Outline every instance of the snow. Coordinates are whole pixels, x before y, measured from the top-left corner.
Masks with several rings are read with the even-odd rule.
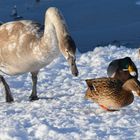
[[[73,77],[70,72],[68,64],[62,56],[60,57],[48,66],[40,71],[39,77],[38,88],[38,96],[41,98],[37,101],[31,102],[28,100],[31,90],[31,81],[30,74],[26,74],[12,77],[4,76],[10,85],[15,101],[14,103],[6,103],[5,100],[3,88],[0,88],[0,124],[0,140],[78,140],[82,139],[87,140],[92,140],[96,139],[101,140],[120,140],[133,139],[138,140],[140,136],[139,130],[140,128],[140,101],[138,96],[135,96],[134,102],[130,105],[116,112],[105,112],[100,109],[98,105],[84,98],[85,92],[87,88],[86,84],[84,80],[88,78],[93,78],[98,77],[107,76],[106,70],[108,65],[111,60],[127,56],[131,57],[139,69],[140,68],[137,49],[132,49],[124,47],[125,46],[118,47],[111,45],[101,47],[96,47],[93,51],[87,52],[82,54],[78,52],[77,55],[77,64],[79,71],[79,77]]]
[[[6,103],[3,87],[0,83],[0,140],[82,140],[139,140],[140,138],[140,101],[138,96],[135,96],[135,99],[133,103],[117,112],[105,112],[98,107],[98,105],[84,98],[85,92],[87,88],[86,84],[84,80],[88,78],[93,78],[107,76],[106,70],[109,63],[110,62],[115,59],[130,56],[137,66],[139,71],[140,68],[137,49],[125,48],[130,47],[139,46],[139,35],[140,31],[139,24],[140,0],[129,1],[127,0],[121,0],[114,1],[110,0],[106,1],[93,0],[95,1],[75,0],[61,0],[57,1],[53,0],[41,0],[38,4],[33,0],[16,0],[9,2],[9,0],[0,1],[0,16],[2,22],[14,20],[9,15],[14,5],[17,4],[18,13],[26,19],[30,19],[44,23],[44,14],[46,9],[51,6],[56,6],[61,10],[68,24],[70,30],[78,48],[82,52],[89,50],[93,50],[85,53],[77,53],[77,63],[79,71],[79,77],[74,77],[72,76],[68,65],[64,58],[60,57],[48,66],[40,71],[38,79],[38,95],[40,98],[38,101],[30,102],[29,98],[31,91],[31,74],[26,74],[12,77],[6,76],[5,77],[11,88],[15,101],[14,103]],[[123,45],[125,46],[117,47],[112,45],[104,46],[110,42]],[[99,47],[100,44],[103,45]]]

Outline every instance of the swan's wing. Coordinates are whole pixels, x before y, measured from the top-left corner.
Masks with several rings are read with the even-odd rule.
[[[19,20],[21,21],[16,21],[8,22],[4,24],[3,23],[0,27],[0,37],[4,35],[6,38],[10,38],[8,37],[15,35],[13,36],[18,37],[20,34],[20,36],[24,34],[25,35],[34,35],[39,38],[43,35],[44,26],[37,22],[36,22],[29,20]]]
[[[26,29],[27,30],[33,34],[39,37],[42,37],[44,30],[44,25],[43,25],[38,22],[33,21],[29,20],[20,20],[22,21],[18,21],[21,22],[23,25],[24,23],[24,25]]]

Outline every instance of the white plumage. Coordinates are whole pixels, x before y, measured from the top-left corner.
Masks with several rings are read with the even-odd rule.
[[[72,73],[76,76],[78,75],[78,71],[75,62],[75,53],[76,49],[75,44],[69,33],[64,19],[62,15],[58,9],[53,7],[50,7],[46,12],[45,17],[44,30],[40,24],[32,21],[27,20],[15,21],[6,23],[0,26],[0,70],[4,73],[11,75],[21,74],[23,73],[30,72],[37,77],[37,75],[38,71],[42,68],[50,63],[62,53],[63,55],[68,61],[71,67]],[[33,90],[32,99],[35,99],[37,95],[35,90]],[[36,84],[37,82],[37,78],[36,79]],[[34,80],[33,78],[33,82],[34,84]],[[36,89],[36,85],[35,83],[35,87]]]

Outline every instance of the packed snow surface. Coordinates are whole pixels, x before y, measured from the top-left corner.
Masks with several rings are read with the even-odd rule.
[[[38,88],[38,94],[40,98],[38,101],[30,102],[28,98],[30,94],[31,90],[31,81],[30,74],[21,75],[13,77],[5,76],[10,85],[15,101],[14,103],[6,103],[5,101],[3,88],[1,88],[0,101],[0,140],[84,140],[123,140],[130,139],[140,140],[140,98],[136,95],[134,102],[130,105],[116,112],[106,112],[99,109],[98,105],[84,98],[85,92],[87,88],[86,84],[84,80],[88,78],[93,78],[107,76],[106,70],[109,63],[114,59],[121,58],[127,56],[131,57],[137,66],[139,71],[140,65],[139,66],[140,61],[138,57],[138,49],[129,49],[123,46],[119,47],[110,45],[103,47],[97,47],[92,51],[83,54],[77,53],[77,63],[79,71],[79,77],[73,77],[70,72],[68,64],[62,56],[60,57],[48,66],[40,71],[39,77]]]

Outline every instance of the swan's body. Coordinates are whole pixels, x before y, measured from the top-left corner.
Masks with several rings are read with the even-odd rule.
[[[15,75],[30,72],[36,77],[36,81],[37,83],[37,74],[39,70],[50,63],[62,53],[63,55],[68,61],[71,67],[72,72],[76,77],[78,73],[75,62],[75,53],[76,49],[75,44],[70,35],[63,17],[57,8],[49,8],[46,12],[45,19],[44,30],[42,30],[42,26],[39,24],[32,21],[26,20],[17,21],[6,23],[0,26],[0,71],[9,75]],[[34,79],[32,76],[33,80],[33,84],[34,83]],[[38,96],[34,94],[33,96]],[[36,83],[35,85],[36,88]]]
[[[40,30],[41,26],[41,25],[38,24],[31,21],[16,21],[14,22],[10,22],[1,26],[0,31],[0,70],[7,74],[12,75],[20,74],[28,72],[32,72],[37,71],[51,62],[56,58],[59,56],[60,52],[58,46],[57,40],[55,34],[51,28],[47,34],[47,40],[44,41],[41,37],[43,35]],[[45,43],[43,42],[47,42],[47,44]]]

